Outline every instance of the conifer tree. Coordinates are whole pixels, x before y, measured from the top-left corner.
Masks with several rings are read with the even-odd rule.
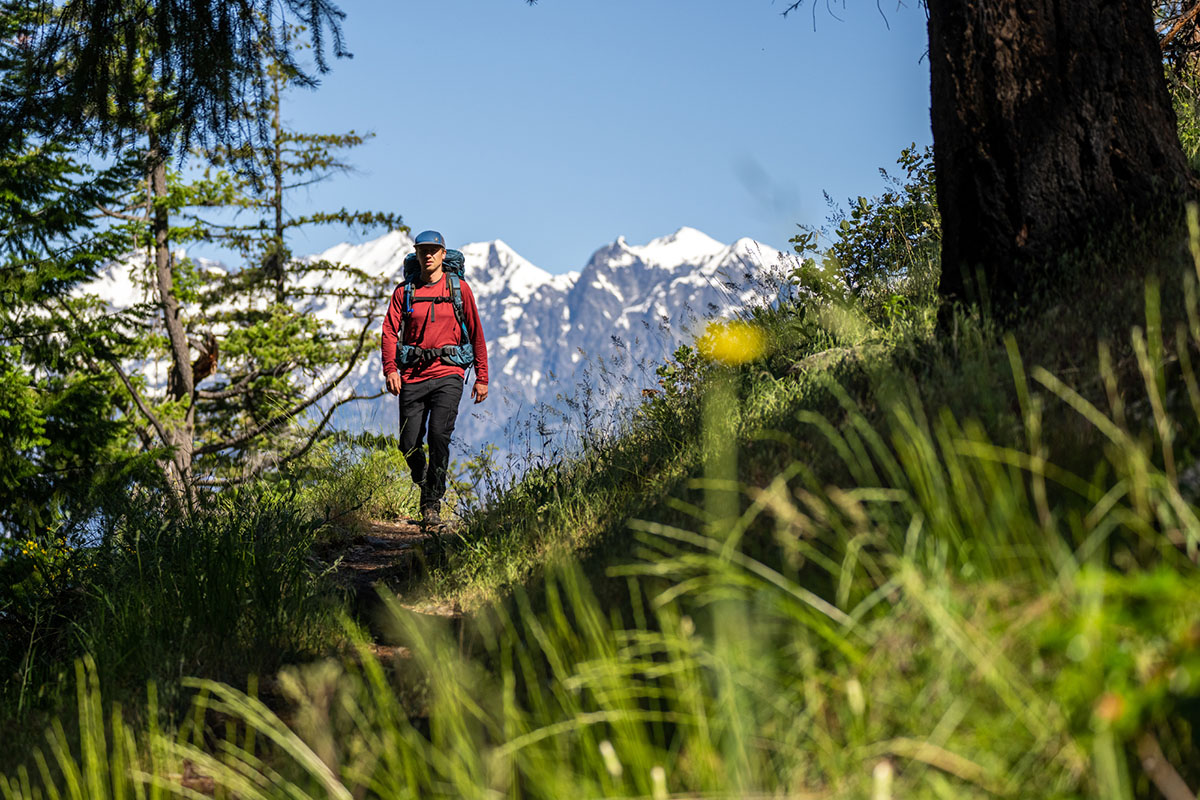
[[[111,217],[140,226],[153,295],[158,297],[162,319],[144,321],[152,345],[145,358],[170,364],[166,385],[157,391],[141,384],[119,362],[112,363],[145,420],[147,436],[170,448],[174,458],[163,466],[177,497],[186,504],[195,485],[220,486],[243,481],[303,454],[323,431],[337,408],[360,397],[352,392],[337,399],[329,397],[369,351],[368,337],[389,289],[377,278],[343,264],[295,259],[288,244],[289,234],[307,226],[337,224],[365,229],[402,227],[398,214],[341,210],[292,216],[286,204],[292,192],[349,169],[340,152],[365,141],[358,134],[303,134],[284,125],[281,107],[288,85],[295,81],[295,69],[279,61],[266,68],[270,79],[268,94],[246,113],[267,121],[268,137],[263,145],[220,146],[194,154],[209,163],[201,178],[191,181],[163,164],[161,177],[154,174],[119,208],[105,210]],[[196,242],[219,243],[239,255],[236,268],[226,271],[175,257],[163,240],[175,247]],[[361,322],[349,335],[312,311],[331,304]],[[319,418],[309,413],[325,400]]]
[[[205,470],[204,485],[218,485],[240,481],[303,454],[320,435],[337,407],[361,398],[352,391],[326,405],[301,436],[304,411],[336,389],[370,351],[368,340],[391,288],[385,277],[369,275],[351,266],[318,259],[296,259],[288,242],[292,233],[315,226],[336,225],[354,229],[403,229],[399,214],[341,209],[292,216],[287,209],[291,194],[351,169],[342,154],[369,138],[356,133],[305,133],[290,129],[284,122],[282,108],[288,86],[295,80],[294,69],[284,62],[269,64],[269,91],[254,112],[269,123],[267,146],[233,151],[225,146],[203,153],[210,162],[202,179],[180,189],[193,206],[181,216],[200,239],[225,244],[239,255],[238,269],[224,273],[209,272],[195,293],[196,317],[207,329],[191,333],[200,342],[204,371],[213,375],[211,386],[196,390],[202,425],[198,431],[196,457]],[[313,312],[331,307],[360,322],[349,333]],[[212,211],[237,210],[234,221],[222,223],[211,218]]]
[[[298,66],[284,23],[288,14],[309,24],[318,72],[325,70],[323,33],[333,32],[335,54],[342,55],[338,9],[327,0],[241,1],[227,4],[70,0],[64,4],[35,3],[22,21],[11,72],[21,76],[0,89],[0,140],[9,141],[33,131],[45,137],[63,130],[75,132],[105,153],[136,154],[144,178],[131,204],[100,204],[116,231],[129,235],[148,256],[148,299],[157,321],[142,315],[140,336],[130,337],[125,350],[94,353],[122,385],[135,429],[145,451],[156,453],[169,495],[180,509],[192,506],[195,460],[220,454],[243,454],[279,433],[333,389],[350,368],[328,377],[320,370],[334,361],[335,348],[346,345],[312,328],[312,317],[286,312],[288,257],[282,247],[286,224],[264,225],[270,236],[244,236],[242,242],[264,241],[271,256],[228,282],[248,290],[221,306],[216,300],[223,292],[198,288],[203,275],[190,262],[175,263],[171,250],[192,239],[219,236],[238,239],[232,226],[222,231],[179,216],[186,208],[226,202],[202,194],[209,189],[236,205],[238,192],[251,198],[270,126],[262,114],[274,67],[292,84],[312,85],[315,80]],[[244,177],[191,190],[170,178],[172,161],[193,141],[238,166],[227,174]],[[226,358],[233,367],[219,387],[198,394],[196,375],[217,361],[217,331],[227,330],[226,347],[244,341],[242,360]],[[205,320],[205,312],[230,315],[234,306],[263,317],[257,357],[249,355],[254,337],[224,319]],[[164,357],[171,365],[165,387],[151,385],[132,368],[134,360]],[[255,274],[273,274],[273,311],[252,305]],[[306,222],[345,220],[399,224],[393,216],[330,214]],[[201,404],[224,411],[224,424],[200,425]],[[349,357],[362,352],[369,322],[365,324]],[[299,370],[306,369],[315,388],[304,395]],[[217,481],[246,477],[227,468]],[[274,345],[274,356],[264,350],[263,342]],[[43,116],[26,116],[37,105]],[[283,351],[301,358],[282,359]]]
[[[99,365],[97,355],[124,346],[131,315],[98,308],[77,289],[130,245],[123,231],[99,224],[95,209],[125,191],[137,174],[137,165],[125,158],[106,168],[96,168],[71,155],[78,141],[56,141],[19,133],[0,140],[0,532],[23,537],[39,535],[88,516],[110,496],[122,491],[132,477],[146,477],[146,459],[137,455],[121,406],[129,405],[113,374]],[[0,17],[0,76],[9,87],[20,80],[18,32],[26,21],[19,9]]]

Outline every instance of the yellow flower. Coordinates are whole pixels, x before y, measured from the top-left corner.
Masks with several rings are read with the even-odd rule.
[[[766,353],[766,336],[760,328],[752,324],[739,320],[710,322],[705,332],[697,341],[698,350],[706,358],[727,365],[743,364],[758,359]]]

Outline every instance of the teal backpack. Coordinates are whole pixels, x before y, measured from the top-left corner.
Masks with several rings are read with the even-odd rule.
[[[469,367],[474,364],[474,353],[465,322],[461,284],[465,266],[463,254],[457,250],[447,248],[443,267],[450,291],[449,298],[441,296],[433,298],[414,298],[414,287],[422,271],[415,253],[405,256],[401,329],[398,333],[396,357],[397,365],[403,367],[437,359],[454,366]],[[437,304],[450,302],[461,331],[461,344],[434,348],[424,348],[403,343],[414,305],[414,303],[429,302],[434,305],[430,310],[430,320],[435,319]]]

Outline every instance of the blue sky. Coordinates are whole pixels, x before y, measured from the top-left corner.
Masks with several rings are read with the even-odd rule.
[[[820,223],[827,214],[823,190],[838,199],[881,191],[878,167],[892,167],[902,146],[931,142],[925,20],[922,9],[881,0],[888,24],[873,3],[818,3],[815,32],[811,4],[783,19],[784,0],[545,0],[530,8],[523,0],[343,0],[346,41],[355,58],[335,61],[317,91],[293,91],[283,113],[298,128],[311,132],[373,131],[375,138],[349,155],[358,170],[293,197],[292,212],[344,207],[398,211],[413,229],[438,228],[452,245],[501,238],[541,268],[556,273],[582,267],[593,250],[621,235],[638,244],[687,224],[727,243],[745,235],[784,249],[798,222]],[[293,240],[294,252],[315,252],[340,241],[366,238],[329,228]]]

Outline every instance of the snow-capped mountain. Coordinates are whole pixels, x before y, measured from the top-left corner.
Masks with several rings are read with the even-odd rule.
[[[553,275],[533,265],[501,240],[463,245],[465,278],[475,295],[485,331],[491,376],[489,400],[472,406],[467,388],[455,436],[455,457],[470,457],[486,444],[494,444],[501,454],[562,447],[588,424],[595,424],[620,398],[635,398],[656,383],[655,367],[695,334],[705,318],[730,315],[755,302],[772,302],[777,291],[771,281],[790,268],[790,257],[748,238],[725,245],[694,229],[687,227],[639,246],[620,238],[594,252],[581,271]],[[413,250],[411,237],[400,231],[360,244],[340,244],[309,259],[345,264],[397,284],[402,278],[404,256]],[[117,309],[153,299],[141,259],[114,264],[83,290]],[[353,432],[398,433],[396,398],[388,395],[340,407],[333,421],[338,428]],[[377,393],[384,386],[377,333],[370,354],[330,402],[354,389],[364,395]],[[352,314],[348,303],[325,291],[305,310],[350,332],[361,330],[362,319]],[[304,281],[322,283],[322,289],[355,290],[354,279],[345,272],[307,273]],[[169,364],[150,362],[136,365],[155,386],[164,386]],[[198,258],[201,270],[225,270],[221,264]]]
[[[464,245],[465,278],[475,294],[485,331],[491,374],[489,400],[474,407],[465,399],[455,436],[458,455],[471,455],[490,442],[502,453],[518,453],[550,439],[561,445],[584,426],[583,416],[599,413],[617,397],[636,395],[655,384],[654,368],[683,343],[692,340],[703,318],[729,315],[757,301],[770,302],[775,293],[771,281],[788,268],[788,256],[748,238],[725,245],[687,226],[644,245],[632,245],[622,237],[596,251],[581,271],[552,275],[533,265],[501,240]],[[361,245],[341,244],[317,256],[401,280],[403,256],[413,249],[406,234],[393,233]],[[337,419],[344,429],[396,433],[396,399],[388,396],[369,403],[358,403]],[[375,391],[382,385],[380,353],[376,351],[356,376],[360,393]],[[537,444],[527,442],[542,421]]]

